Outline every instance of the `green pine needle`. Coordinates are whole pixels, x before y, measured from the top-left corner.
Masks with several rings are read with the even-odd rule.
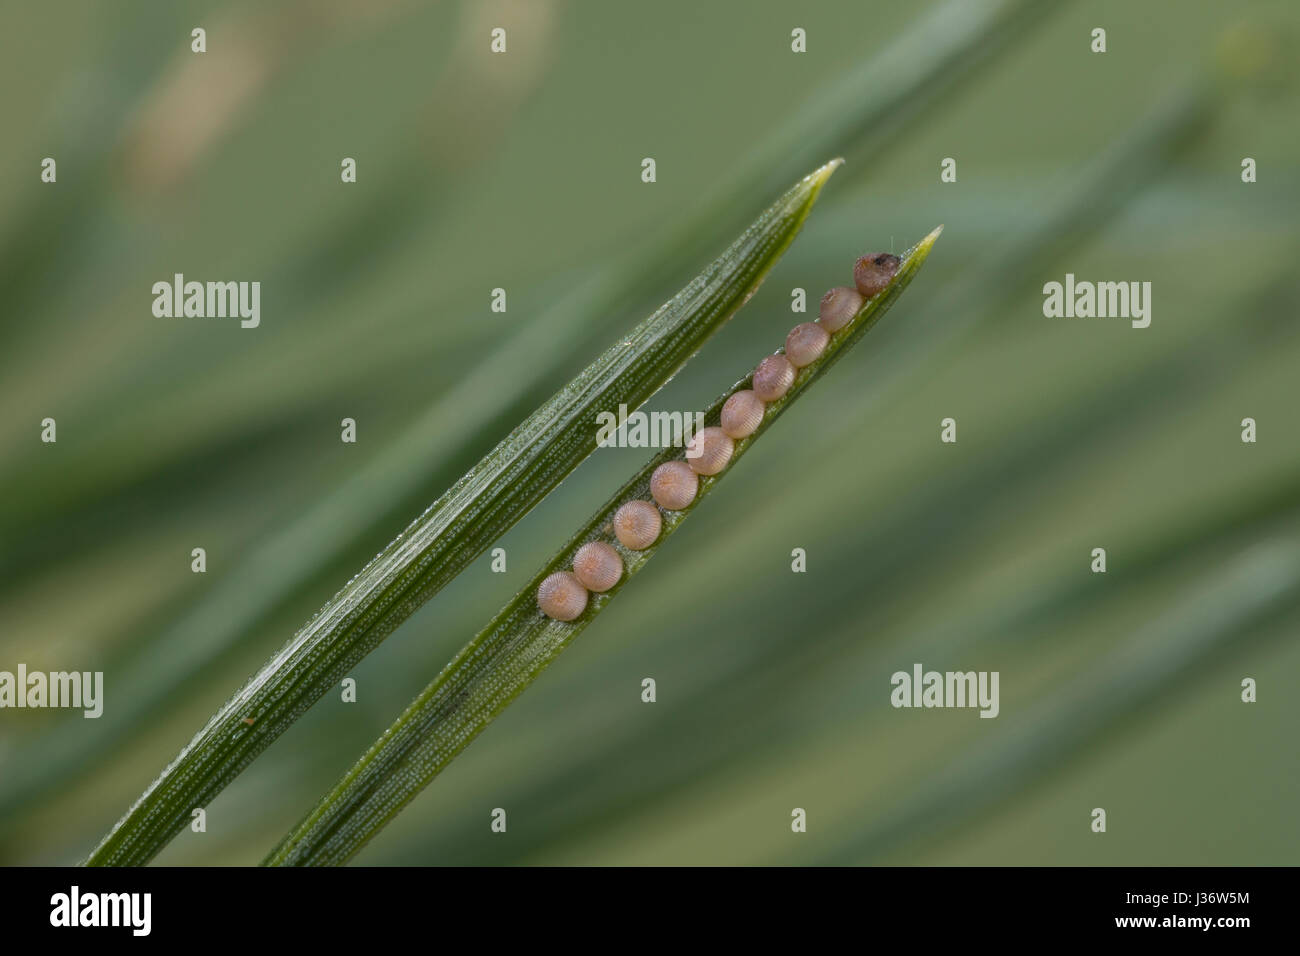
[[[598,616],[782,413],[875,324],[916,276],[941,231],[940,226],[904,254],[897,272],[885,289],[867,301],[847,326],[835,333],[820,358],[800,370],[785,397],[767,404],[762,423],[752,435],[736,442],[730,465],[719,475],[700,478],[697,497],[685,510],[665,513],[660,538],[644,551],[624,548],[610,530],[614,512],[628,500],[650,498],[649,485],[652,473],[662,463],[682,456],[682,450],[670,447],[656,455],[589,520],[475,638],[468,643],[317,806],[266,858],[265,865],[324,865],[345,863],[450,763],[516,697]],[[585,611],[572,622],[554,621],[537,608],[537,588],[551,573],[569,569],[580,546],[597,539],[615,547],[622,558],[626,573],[610,591],[590,594]],[[751,384],[748,376],[717,399],[705,413],[705,426],[716,425],[727,398]]]
[[[641,406],[749,299],[793,240],[830,175],[843,162],[837,158],[805,176],[753,222],[715,262],[534,412],[392,542],[323,607],[241,690],[231,697],[127,812],[86,861],[87,865],[140,865],[151,859],[189,822],[193,808],[204,806],[377,645],[547,495],[596,448],[595,430],[588,426],[598,410]]]

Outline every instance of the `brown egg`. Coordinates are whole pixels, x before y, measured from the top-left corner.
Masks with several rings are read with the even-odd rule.
[[[830,334],[824,327],[812,322],[805,322],[794,327],[787,336],[785,347],[786,358],[797,368],[802,368],[810,364],[820,357],[829,342]]]
[[[657,467],[651,476],[650,487],[651,493],[657,503],[666,510],[675,511],[683,509],[694,500],[698,487],[698,476],[684,460],[676,459],[664,463]]]
[[[613,518],[614,532],[621,544],[632,550],[643,550],[651,546],[658,538],[661,530],[662,520],[658,508],[645,500],[633,500],[625,503],[617,510]]]
[[[846,287],[836,287],[831,289],[823,296],[819,309],[819,322],[827,332],[834,333],[845,327],[860,310],[866,299],[856,290]]]
[[[754,372],[752,382],[753,390],[759,399],[765,402],[772,402],[784,396],[793,383],[796,371],[793,365],[783,354],[773,354],[762,360]]]
[[[854,278],[857,289],[862,295],[869,298],[882,291],[897,272],[901,263],[899,257],[885,253],[873,253],[858,259],[854,268]]]
[[[764,415],[765,405],[752,390],[746,389],[735,393],[726,402],[721,411],[721,428],[732,439],[742,439],[752,434],[760,425]]]
[[[711,426],[703,429],[692,438],[686,449],[686,462],[693,471],[700,475],[711,476],[720,473],[729,462],[734,451],[734,442],[721,427]]]
[[[607,591],[618,583],[623,573],[623,565],[621,557],[611,545],[594,540],[583,545],[575,555],[573,564],[575,576],[582,585],[591,591],[601,593]]]
[[[537,597],[539,607],[545,615],[553,619],[567,622],[575,619],[582,614],[586,607],[588,599],[588,591],[572,573],[560,571],[549,575],[539,586]]]

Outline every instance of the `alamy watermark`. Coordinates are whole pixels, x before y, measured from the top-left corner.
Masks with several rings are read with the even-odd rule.
[[[1076,281],[1074,273],[1067,273],[1064,282],[1048,281],[1042,289],[1044,295],[1043,312],[1044,317],[1087,318],[1105,318],[1110,317],[1129,318],[1133,328],[1148,328],[1151,323],[1152,297],[1151,282]]]
[[[50,898],[51,910],[49,921],[51,926],[61,928],[94,927],[119,927],[130,928],[134,936],[148,936],[151,931],[151,892],[112,893],[81,892],[79,885],[71,885],[69,893],[55,893]]]
[[[924,707],[929,708],[980,708],[980,718],[996,718],[999,713],[999,672],[978,671],[952,672],[924,671],[922,663],[915,663],[911,672],[897,671],[891,677],[891,705],[896,708]]]
[[[161,318],[193,317],[198,318],[217,318],[238,317],[242,328],[256,328],[260,323],[260,281],[210,281],[206,282],[186,281],[182,273],[176,273],[171,282],[163,280],[152,284],[154,300],[152,309],[154,316]]]
[[[0,708],[75,708],[83,710],[83,716],[89,719],[100,718],[103,708],[103,672],[28,671],[26,664],[19,663],[17,672],[0,671]]]
[[[619,404],[618,413],[603,411],[596,414],[597,435],[597,447],[665,448],[687,446],[694,435],[704,429],[704,412],[636,411],[629,413],[627,404]],[[687,457],[697,457],[703,449],[688,448]]]

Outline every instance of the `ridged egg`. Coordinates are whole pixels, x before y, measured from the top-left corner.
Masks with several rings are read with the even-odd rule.
[[[703,429],[694,436],[688,444],[686,450],[686,463],[696,474],[707,476],[716,475],[726,468],[734,451],[734,442],[721,427],[711,426]]]
[[[827,332],[834,333],[846,326],[863,306],[865,299],[856,289],[841,286],[830,289],[821,299],[818,321]]]
[[[728,398],[721,411],[721,428],[731,439],[742,439],[754,433],[761,424],[766,406],[753,390],[746,389],[737,392]]]
[[[811,364],[823,354],[829,342],[830,334],[823,326],[813,322],[805,322],[794,327],[787,336],[785,347],[786,358],[798,369]]]
[[[584,612],[588,601],[588,591],[573,573],[561,571],[549,575],[539,586],[537,596],[538,605],[542,612],[553,619],[566,622],[574,620]]]
[[[775,354],[768,356],[761,361],[755,370],[752,381],[753,391],[763,402],[772,402],[784,396],[793,383],[796,372],[795,366],[783,355]]]
[[[886,253],[874,253],[858,258],[854,268],[854,280],[858,291],[864,296],[869,298],[881,292],[889,283],[900,267],[901,261],[897,256]]]
[[[651,494],[657,503],[666,510],[675,511],[685,509],[694,499],[698,489],[698,475],[684,460],[676,459],[659,465],[652,474],[650,485]]]
[[[659,537],[662,524],[662,520],[659,510],[652,503],[642,500],[632,500],[621,505],[613,517],[614,532],[620,543],[632,550],[643,550],[651,546]]]
[[[600,541],[592,541],[583,545],[575,555],[573,563],[574,573],[579,583],[590,591],[601,593],[609,590],[621,579],[623,572],[623,565],[621,557],[611,545]]]

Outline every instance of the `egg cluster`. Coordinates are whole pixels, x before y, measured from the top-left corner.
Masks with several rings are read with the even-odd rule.
[[[762,422],[767,404],[783,398],[793,384],[797,370],[813,363],[823,354],[833,334],[846,327],[868,299],[882,292],[899,269],[900,258],[884,252],[860,257],[854,268],[855,288],[835,287],[822,296],[818,321],[796,325],[786,337],[785,350],[765,357],[753,372],[751,387],[731,395],[721,409],[720,425],[703,428],[689,441],[684,458],[664,462],[652,473],[649,490],[654,501],[631,500],[618,507],[612,521],[614,535],[625,548],[638,552],[656,543],[662,530],[662,511],[680,511],[695,501],[700,477],[721,474],[733,456],[736,441],[752,435]],[[542,612],[556,621],[573,621],[585,611],[590,592],[603,593],[616,585],[624,573],[622,558],[613,546],[600,540],[585,543],[574,556],[573,571],[557,571],[541,581],[536,598]]]

